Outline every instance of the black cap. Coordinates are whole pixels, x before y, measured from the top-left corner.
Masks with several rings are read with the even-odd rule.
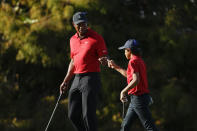
[[[74,14],[73,17],[73,23],[76,25],[82,22],[87,22],[87,19],[86,14],[88,13],[84,12],[78,12]]]
[[[139,48],[139,43],[134,39],[131,39],[127,40],[125,44],[117,49],[121,50],[124,49],[128,48],[132,49],[130,48]]]

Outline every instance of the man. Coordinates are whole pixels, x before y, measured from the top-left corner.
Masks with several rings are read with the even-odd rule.
[[[76,131],[97,131],[96,118],[96,114],[97,96],[101,86],[100,78],[99,74],[100,70],[100,64],[107,64],[107,49],[104,41],[102,37],[94,31],[87,26],[87,20],[85,12],[78,12],[73,15],[73,25],[77,33],[71,37],[70,42],[70,50],[71,60],[68,69],[67,73],[60,87],[60,93],[64,93],[68,88],[68,84],[72,77],[75,75],[72,85],[69,91],[68,100],[69,98],[68,109],[68,116],[72,123]]]

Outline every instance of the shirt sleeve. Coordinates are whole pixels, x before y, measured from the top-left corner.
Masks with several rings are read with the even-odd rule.
[[[70,58],[73,59],[73,55],[74,56],[72,52],[70,52]]]
[[[108,54],[106,45],[104,39],[103,40],[102,36],[99,35],[98,37],[97,50],[98,57],[101,57]]]
[[[130,63],[131,66],[133,70],[133,73],[139,72],[138,64],[137,61],[134,61]]]
[[[73,51],[71,43],[72,43],[71,38],[70,40],[70,57],[72,60],[74,55]]]

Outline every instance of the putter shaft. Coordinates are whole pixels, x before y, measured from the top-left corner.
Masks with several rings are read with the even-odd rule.
[[[122,112],[122,117],[124,120],[125,112],[125,102],[121,103],[123,104],[122,109],[123,107]]]
[[[62,94],[61,92],[58,98],[57,102],[53,111],[50,118],[48,123],[45,129],[45,131],[47,131],[51,121],[53,117],[57,107],[59,103],[60,98],[61,99]]]

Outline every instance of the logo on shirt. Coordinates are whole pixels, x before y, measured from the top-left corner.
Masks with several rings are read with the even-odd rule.
[[[102,50],[103,53],[107,53],[107,51],[106,50]]]
[[[85,41],[85,44],[88,44],[88,41]]]

